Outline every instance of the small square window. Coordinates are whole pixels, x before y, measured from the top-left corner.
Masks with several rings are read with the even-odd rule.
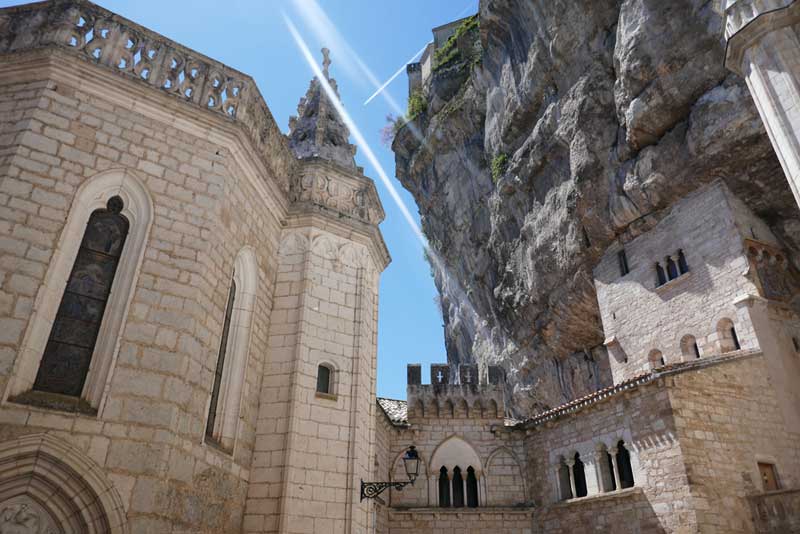
[[[623,249],[618,252],[618,257],[620,272],[621,276],[625,276],[630,272],[628,262],[626,255],[626,251]]]
[[[779,489],[779,485],[775,465],[770,463],[763,463],[759,462],[758,466],[762,481],[763,491],[767,492],[770,491],[776,491]]]

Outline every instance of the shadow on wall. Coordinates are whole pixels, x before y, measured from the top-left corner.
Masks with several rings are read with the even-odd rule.
[[[587,534],[597,532],[612,532],[616,534],[666,534],[667,530],[664,529],[650,503],[640,488],[631,488],[622,492],[593,499],[559,503],[542,509],[540,513],[534,515],[534,532],[545,534],[556,534],[564,532],[575,534]],[[637,518],[631,521],[631,516]]]

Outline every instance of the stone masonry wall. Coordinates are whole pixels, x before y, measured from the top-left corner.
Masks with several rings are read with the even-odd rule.
[[[787,433],[778,403],[771,388],[764,355],[735,363],[709,368],[697,373],[687,373],[675,376],[669,391],[669,402],[673,408],[676,435],[680,441],[692,493],[688,504],[696,510],[697,532],[753,533],[751,511],[746,497],[763,492],[757,465],[759,461],[775,464],[782,488],[796,488],[800,482],[800,450],[797,446],[800,435]]]
[[[534,532],[552,534],[571,532],[578,534],[596,532],[596,528],[620,534],[671,532],[688,534],[696,531],[695,513],[689,504],[688,478],[683,465],[681,445],[676,438],[676,428],[671,411],[666,380],[660,380],[628,393],[619,394],[606,401],[602,401],[575,414],[565,416],[530,429],[525,440],[529,494],[538,512],[534,514]],[[630,453],[635,483],[634,488],[608,493],[601,492],[599,468],[604,466],[605,458],[594,456],[599,446],[611,447],[621,439]],[[585,465],[588,496],[562,502],[557,472],[561,458],[573,456],[578,452]]]
[[[323,221],[314,219],[303,222],[303,227],[285,230],[281,243],[275,305],[269,337],[269,361],[263,382],[256,443],[256,458],[248,496],[244,532],[280,532],[303,533],[347,532],[366,529],[371,520],[370,503],[359,503],[357,485],[361,478],[371,480],[374,461],[372,434],[375,422],[375,376],[378,272],[366,249],[337,237]],[[317,369],[322,363],[333,367],[333,395],[316,394]]]
[[[19,345],[76,190],[83,181],[106,169],[130,168],[142,178],[155,203],[155,216],[121,340],[119,355],[104,410],[96,417],[62,413],[5,403],[0,408],[0,440],[35,432],[51,432],[80,450],[103,468],[123,499],[132,532],[233,532],[240,528],[254,438],[260,378],[263,372],[279,231],[278,220],[235,163],[227,147],[214,144],[184,130],[197,112],[158,94],[141,95],[126,83],[109,80],[106,90],[115,96],[113,102],[70,85],[39,64],[35,70],[0,73],[0,296],[0,388],[5,389]],[[233,457],[202,444],[206,414],[234,257],[245,244],[254,247],[260,267],[257,296],[239,432]],[[159,120],[133,111],[136,102],[152,98],[165,113]],[[2,71],[15,63],[6,56]],[[183,130],[172,125],[180,117]]]
[[[653,230],[624,244],[630,273],[621,276],[617,255],[621,245],[610,248],[594,271],[595,283],[607,342],[616,337],[609,345],[609,355],[615,383],[652,368],[648,356],[652,350],[660,350],[667,364],[682,361],[681,339],[687,334],[695,337],[702,356],[720,352],[717,330],[719,319],[728,318],[737,323],[737,313],[733,301],[742,294],[757,294],[757,287],[743,274],[747,269],[748,263],[732,206],[734,198],[723,183],[717,181],[677,202]],[[689,268],[689,272],[657,288],[655,265],[657,261],[665,268],[664,256],[676,254],[683,249]],[[749,346],[752,341],[740,335],[741,346]]]

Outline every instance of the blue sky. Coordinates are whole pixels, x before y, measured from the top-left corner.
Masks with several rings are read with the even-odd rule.
[[[331,75],[337,80],[343,103],[416,220],[418,211],[411,197],[394,177],[394,157],[390,150],[380,143],[379,131],[385,124],[385,116],[393,110],[381,95],[364,107],[364,102],[376,89],[365,70],[358,66],[357,58],[371,71],[378,82],[383,83],[431,39],[431,28],[477,11],[477,0],[230,0],[99,0],[100,5],[202,53],[250,75],[255,79],[279,126],[286,132],[289,116],[296,112],[297,102],[306,90],[313,74],[287,28],[283,14],[290,18],[320,62],[319,50],[323,45],[331,49]],[[436,292],[420,243],[360,147],[355,159],[376,182],[387,215],[381,229],[393,259],[381,280],[378,355],[378,395],[405,399],[405,367],[407,363],[422,363],[424,370],[430,362],[445,362],[442,319],[434,300]],[[407,80],[404,72],[386,90],[405,109],[407,93]],[[0,0],[3,7],[22,2]]]

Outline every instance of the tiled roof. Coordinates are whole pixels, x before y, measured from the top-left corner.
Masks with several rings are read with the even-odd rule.
[[[407,401],[377,397],[377,402],[391,422],[395,425],[404,425],[408,424],[407,409]]]
[[[609,397],[654,381],[665,376],[682,373],[688,371],[712,366],[734,360],[746,358],[761,354],[760,350],[740,350],[733,352],[702,359],[665,365],[654,370],[645,372],[612,386],[594,392],[590,394],[570,401],[552,409],[541,413],[522,422],[526,427],[535,426],[560,417],[564,415],[578,411],[587,406],[595,404]]]

